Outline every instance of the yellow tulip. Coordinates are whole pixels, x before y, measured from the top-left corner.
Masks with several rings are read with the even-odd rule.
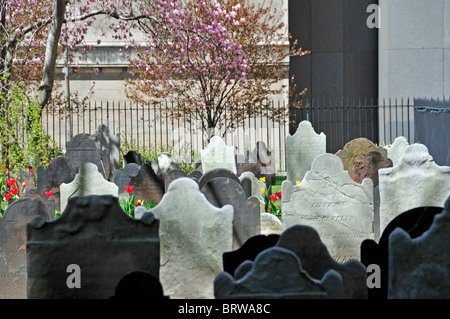
[[[300,181],[296,181],[296,185],[300,184]]]
[[[261,188],[260,191],[263,193],[261,194],[265,194],[265,188]]]
[[[263,178],[260,178],[260,182],[261,181],[265,183],[266,181],[265,177],[261,177]]]

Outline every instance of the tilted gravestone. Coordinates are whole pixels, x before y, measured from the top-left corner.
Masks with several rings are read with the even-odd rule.
[[[450,238],[450,197],[448,197],[444,206],[442,213],[435,215],[433,223],[428,231],[424,233],[419,237],[412,239],[405,231],[400,228],[396,228],[389,236],[389,262],[388,299],[450,299],[450,252],[449,248]]]
[[[339,157],[342,161],[344,165],[344,170],[348,171],[349,175],[352,180],[357,178],[357,175],[355,171],[356,168],[355,163],[363,159],[364,156],[369,153],[374,151],[380,153],[381,157],[387,159],[387,151],[382,147],[378,147],[371,141],[366,138],[357,138],[352,140],[345,145],[343,149],[337,151],[335,155]]]
[[[363,155],[361,159],[356,159],[353,167],[353,171],[355,178],[355,182],[360,183],[366,178],[372,179],[374,187],[377,187],[379,183],[378,170],[384,168],[392,167],[393,165],[392,161],[388,158],[383,157],[378,151],[372,151]]]
[[[45,220],[52,220],[52,214],[40,199],[30,198],[21,198],[10,204],[5,211],[3,217],[0,221],[0,299],[27,299],[27,269],[26,246],[26,224],[36,216],[40,216]]]
[[[221,177],[217,177],[208,182],[208,183],[200,189],[210,203],[220,208],[228,204],[232,206],[234,210],[233,229],[233,248],[236,249],[242,246],[249,238],[260,234],[260,207],[259,200],[255,197],[251,197],[247,198],[246,194],[240,183],[229,178]]]
[[[213,169],[218,168],[224,168],[229,170],[236,174],[237,172],[235,160],[234,149],[232,146],[227,146],[221,137],[217,136],[213,136],[210,141],[206,149],[201,150],[201,160],[202,170],[204,174]]]
[[[359,259],[361,242],[365,239],[373,239],[374,234],[373,227],[373,188],[371,179],[365,179],[362,184],[353,182],[346,171],[344,171],[341,159],[332,154],[324,154],[317,157],[312,164],[311,171],[308,171],[301,183],[295,186],[288,180],[282,182],[282,218],[284,230],[296,224],[311,226],[319,232],[320,237],[334,259],[342,263],[352,258]]]
[[[107,196],[82,196],[71,198],[67,208],[60,217],[51,222],[47,222],[41,218],[34,218],[27,226],[28,298],[33,299],[79,298],[86,299],[100,299],[109,298],[114,295],[116,285],[126,274],[136,271],[148,272],[159,280],[159,251],[160,247],[158,235],[159,222],[151,214],[147,213],[140,220],[132,218],[124,213],[115,197]]]
[[[187,298],[198,299],[213,298],[213,280],[222,270],[222,253],[232,250],[233,240],[232,234],[233,228],[233,207],[229,205],[219,208],[211,204],[200,191],[196,182],[190,178],[184,177],[175,180],[170,185],[168,191],[157,206],[150,210],[160,222],[159,235],[161,243],[160,280],[165,293],[171,298]]]
[[[130,177],[135,176],[139,173],[140,167],[138,164],[134,163],[129,163],[121,170],[116,170],[114,176],[114,183],[118,186],[118,190],[119,194],[123,194],[126,193],[124,187],[128,187],[130,184]]]
[[[223,255],[223,271],[228,273],[233,276],[235,271],[244,261],[248,260],[253,261],[259,253],[268,248],[275,246],[279,239],[279,235],[274,234],[269,236],[261,235],[257,235],[250,238],[238,249],[230,252],[225,252]]]
[[[416,238],[420,236],[429,229],[433,222],[435,215],[440,214],[444,208],[441,207],[418,207],[402,213],[395,218],[388,224],[379,240],[373,240],[369,239],[365,240],[361,243],[361,262],[367,267],[373,264],[380,266],[380,278],[379,282],[380,286],[377,288],[368,289],[368,293],[369,299],[387,299],[388,287],[389,261],[389,252],[388,254],[389,238],[390,234],[397,228],[403,229],[412,238]]]
[[[150,202],[159,202],[162,198],[164,194],[164,182],[160,180],[152,168],[151,164],[143,164],[140,168],[139,173],[135,176],[130,176],[130,186],[134,186],[134,193],[135,204],[139,200]]]
[[[332,270],[336,271],[342,276],[343,286],[343,294],[342,298],[349,299],[367,299],[366,272],[366,268],[359,260],[352,259],[344,263],[339,263],[331,257],[326,247],[323,243],[317,231],[311,227],[303,225],[295,225],[284,231],[281,235],[276,246],[284,248],[293,251],[302,262],[303,269],[312,277],[317,279],[323,277],[327,271]]]
[[[187,177],[186,173],[180,169],[173,169],[171,170],[165,174],[164,181],[165,192],[167,192],[170,183],[179,178],[183,177]]]
[[[60,194],[60,185],[64,183],[68,184],[73,181],[76,175],[76,171],[68,164],[67,160],[63,157],[58,157],[53,159],[50,163],[46,169],[41,165],[38,166],[36,170],[37,178],[37,184],[36,189],[40,197],[44,200],[49,197],[45,193],[51,191],[51,194],[54,199],[55,203],[55,209],[61,213]]]
[[[450,166],[438,166],[430,155],[426,146],[422,144],[412,144],[406,148],[403,155],[396,166],[379,170],[380,212],[380,229],[382,233],[385,227],[397,216],[403,212],[417,207],[432,206],[443,207],[445,201],[450,195]]]
[[[114,170],[119,169],[120,151],[120,134],[114,135],[110,133],[108,126],[104,124],[100,124],[95,132],[91,135],[91,139],[92,139],[97,143],[97,147],[102,150],[105,155],[109,157],[107,162],[108,162],[110,167],[108,168],[105,178],[111,181],[114,179]]]
[[[333,270],[328,271],[320,280],[313,279],[302,267],[302,262],[292,251],[279,247],[272,247],[262,251],[253,262],[249,261],[244,262],[236,271],[235,278],[226,272],[220,273],[214,280],[214,290],[216,299],[264,299],[268,298],[279,299],[287,299],[291,298],[300,299],[338,299],[342,298],[342,278],[338,273]]]
[[[61,196],[60,201],[61,211],[64,211],[70,198],[78,196],[95,195],[112,195],[118,198],[118,186],[115,184],[104,179],[103,175],[99,172],[93,163],[86,163],[80,166],[79,171],[72,182],[68,183],[64,183],[60,185],[60,190]]]
[[[311,165],[314,159],[318,156],[326,153],[326,137],[324,133],[317,134],[309,121],[301,121],[295,134],[291,136],[290,135],[286,136],[286,167],[287,179],[294,184],[298,181],[302,181],[306,173],[311,169]]]

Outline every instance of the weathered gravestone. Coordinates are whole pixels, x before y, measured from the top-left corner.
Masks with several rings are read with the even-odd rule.
[[[68,164],[67,160],[63,157],[58,157],[53,159],[50,163],[46,169],[41,165],[38,166],[36,170],[37,178],[37,183],[36,190],[40,197],[44,202],[48,197],[45,192],[51,191],[52,196],[54,199],[55,205],[55,209],[61,213],[61,207],[60,200],[61,196],[60,191],[60,185],[64,183],[68,184],[73,181],[76,175],[76,171]]]
[[[10,204],[5,211],[3,217],[0,221],[0,299],[27,299],[27,269],[26,246],[26,224],[36,216],[40,216],[46,220],[52,220],[52,215],[41,200],[33,198],[22,198]]]
[[[259,177],[266,177],[266,185],[270,186],[276,184],[276,176],[275,157],[275,153],[267,150],[266,144],[262,141],[258,141],[253,151],[248,151],[248,162],[258,164],[260,165],[260,172]]]
[[[129,163],[121,170],[116,170],[114,176],[114,183],[118,186],[118,190],[119,194],[125,194],[126,192],[124,188],[124,187],[128,187],[130,184],[130,177],[135,176],[139,173],[140,167],[138,164],[134,163]]]
[[[223,253],[223,271],[228,273],[233,276],[235,271],[244,261],[248,260],[253,261],[259,253],[268,248],[275,246],[279,239],[279,235],[274,234],[269,236],[261,235],[257,235],[250,238],[238,249],[234,251],[228,252]]]
[[[248,199],[246,194],[240,183],[229,178],[217,177],[208,182],[206,185],[201,188],[201,191],[211,204],[219,208],[228,204],[232,206],[234,210],[233,229],[233,248],[236,249],[242,246],[249,238],[260,234],[260,205],[259,200],[255,197],[249,197]]]
[[[366,272],[366,268],[362,263],[355,259],[351,259],[344,263],[339,263],[331,257],[326,247],[321,240],[317,231],[311,227],[303,225],[296,225],[287,229],[282,233],[276,246],[287,249],[295,253],[302,262],[302,268],[312,277],[317,279],[323,277],[329,270],[333,270],[337,272],[342,276],[343,286],[343,294],[342,298],[349,299],[367,299]]]
[[[306,173],[311,169],[311,165],[314,159],[318,156],[326,153],[326,137],[324,133],[317,134],[309,121],[301,121],[295,134],[291,136],[290,135],[286,136],[286,166],[287,180],[294,184],[298,181],[302,181]]]
[[[199,170],[196,169],[192,171],[189,175],[189,177],[197,181],[198,182],[202,176],[204,174]]]
[[[136,164],[140,166],[144,164],[145,164],[145,159],[142,158],[141,154],[135,151],[131,150],[132,151],[128,151],[123,157],[123,165],[125,166],[128,164],[132,163]]]
[[[429,154],[426,146],[422,144],[412,144],[406,148],[403,155],[396,166],[379,170],[380,212],[380,229],[382,233],[384,228],[397,216],[403,212],[417,207],[432,206],[443,207],[445,201],[450,195],[450,167],[446,166],[438,166]]]
[[[26,171],[20,170],[22,171],[19,171],[17,180],[19,185],[21,195],[22,194],[26,192],[26,191],[30,189],[34,189],[36,187],[34,181],[34,176],[32,172],[30,171]]]
[[[114,178],[114,173],[116,169],[119,169],[120,153],[120,134],[114,135],[110,133],[108,126],[104,124],[100,124],[95,132],[91,135],[91,139],[93,139],[97,146],[105,156],[109,157],[107,161],[109,163],[109,167],[106,173],[106,179],[112,181]]]
[[[92,163],[85,163],[79,167],[79,171],[72,182],[68,183],[64,183],[60,185],[60,195],[61,193],[60,201],[61,211],[64,211],[70,198],[78,196],[95,195],[112,195],[118,198],[118,186],[115,184],[104,179],[103,175],[98,171],[96,166]]]
[[[139,173],[135,176],[130,176],[130,186],[135,186],[133,194],[134,194],[135,204],[139,200],[150,202],[159,202],[164,194],[164,182],[160,180],[152,168],[151,164],[143,164],[140,168]]]
[[[397,165],[398,162],[400,158],[403,154],[406,148],[410,145],[408,141],[405,137],[401,136],[400,136],[395,139],[393,145],[383,147],[387,150],[387,157],[392,160],[393,164],[393,166]]]
[[[311,171],[308,171],[301,183],[295,186],[288,180],[282,182],[282,218],[284,230],[296,224],[311,226],[317,230],[322,240],[335,260],[342,263],[352,258],[359,259],[360,244],[365,239],[373,239],[373,188],[371,179],[365,179],[362,184],[353,182],[346,171],[344,171],[342,161],[336,156],[332,154],[326,154],[316,157],[312,164]]]
[[[115,289],[115,294],[109,299],[113,299],[140,300],[168,299],[163,293],[163,289],[159,280],[149,273],[140,271],[135,271],[131,273],[124,276],[118,283]]]
[[[263,213],[265,212],[265,201],[264,196],[261,190],[262,189],[266,190],[266,184],[257,178],[256,178],[254,174],[250,172],[243,172],[240,177],[239,175],[239,180],[242,184],[245,180],[249,180],[251,184],[251,189],[250,196],[253,196],[257,198],[260,202],[260,212]]]
[[[85,133],[80,133],[82,134],[75,135],[71,140],[67,142],[66,159],[69,165],[77,172],[78,172],[80,166],[86,163],[92,163],[96,165],[99,171],[105,174],[105,172],[102,162],[102,157],[98,148],[94,141],[91,139],[89,134]]]
[[[250,181],[246,179],[241,180],[238,176],[231,171],[227,169],[220,168],[216,168],[209,171],[203,175],[202,175],[198,181],[199,188],[200,190],[208,183],[212,180],[219,177],[228,178],[233,180],[237,182],[242,186],[247,197],[247,198],[251,196],[252,192],[252,188],[251,181]]]
[[[262,167],[261,163],[251,163],[247,161],[246,160],[244,156],[238,153],[235,157],[236,162],[236,166],[237,172],[236,174],[239,178],[243,173],[248,172],[250,172],[254,174],[257,178],[261,177],[261,167]]]
[[[435,215],[433,223],[429,229],[419,237],[412,239],[404,230],[397,228],[389,235],[389,264],[388,299],[450,299],[450,252],[449,248],[450,238],[450,197],[448,197],[442,213]]]
[[[269,213],[261,213],[260,222],[260,234],[263,235],[277,234],[281,234],[283,230],[282,225],[282,224],[279,218],[273,214]]]
[[[130,217],[125,214],[120,206],[116,197],[110,196],[80,196],[70,199],[67,208],[60,217],[51,222],[47,222],[41,218],[34,218],[27,226],[28,298],[33,299],[79,298],[86,299],[100,299],[113,297],[117,283],[127,274],[136,271],[148,272],[159,280],[159,253],[160,245],[158,235],[159,222],[149,212],[139,220]]]
[[[232,146],[227,146],[223,140],[220,136],[213,136],[211,139],[209,144],[205,150],[201,150],[201,160],[202,170],[204,174],[213,169],[218,168],[224,168],[229,170],[236,174],[237,172],[235,160],[234,149]]]
[[[165,192],[167,192],[170,183],[179,178],[183,177],[187,177],[186,173],[180,169],[173,169],[171,170],[165,174],[164,181]]]
[[[360,183],[366,178],[370,178],[373,182],[373,186],[377,187],[379,183],[378,170],[384,168],[392,167],[393,165],[392,161],[388,158],[383,157],[378,151],[372,151],[368,153],[363,155],[362,154],[362,159],[355,159],[355,162],[353,166],[353,171],[355,178],[355,182]]]
[[[370,265],[377,265],[380,269],[380,274],[379,287],[367,290],[369,299],[387,299],[388,289],[389,259],[389,254],[388,250],[390,234],[397,228],[403,229],[412,238],[416,238],[420,236],[429,229],[433,222],[435,215],[440,214],[444,208],[441,207],[418,207],[402,213],[395,218],[388,224],[379,240],[373,240],[369,239],[365,240],[361,243],[361,262],[367,267]]]
[[[165,176],[170,170],[179,169],[179,167],[178,163],[174,162],[174,161],[171,155],[167,152],[162,152],[158,157],[158,158],[152,160],[150,164],[158,179],[163,183],[164,183],[164,178]]]
[[[333,270],[327,272],[320,281],[312,278],[302,267],[302,263],[298,257],[292,251],[279,247],[272,247],[263,251],[256,257],[254,261],[245,261],[236,271],[235,278],[226,272],[220,273],[214,280],[214,291],[216,299],[264,299],[268,298],[275,299],[338,299],[342,298],[342,278],[338,273]]]
[[[219,208],[211,204],[200,191],[196,182],[192,179],[183,177],[175,180],[170,185],[168,191],[157,206],[150,210],[160,222],[159,235],[161,243],[160,278],[164,291],[170,298],[181,299],[187,298],[198,299],[213,298],[213,280],[222,270],[222,253],[232,250],[233,240],[232,234],[233,228],[233,207],[229,205]]]
[[[382,147],[378,147],[371,141],[365,138],[357,138],[352,140],[345,145],[343,149],[339,150],[336,154],[342,161],[344,165],[344,170],[348,171],[349,174],[352,180],[357,178],[356,169],[355,163],[362,160],[365,155],[371,152],[379,152],[381,156],[385,159],[387,159],[387,151]]]

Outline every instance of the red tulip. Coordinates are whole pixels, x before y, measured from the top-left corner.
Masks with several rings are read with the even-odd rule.
[[[127,187],[126,185],[124,188],[127,192],[128,193],[132,193],[134,189],[134,185],[130,186]]]
[[[275,202],[277,200],[277,196],[275,195],[270,195],[270,198],[272,202]]]
[[[278,192],[275,194],[277,198],[281,199],[282,197],[282,192],[280,192],[282,191]]]
[[[15,185],[17,181],[17,180],[12,179],[5,182],[8,186],[9,186],[11,187]]]
[[[29,172],[33,173],[33,168],[29,168],[28,171],[31,171]]]
[[[18,186],[17,188],[14,188],[9,191],[13,194],[11,195],[17,195],[19,190]]]
[[[6,193],[4,194],[3,194],[6,201],[7,201],[11,198],[12,194],[10,193]]]
[[[52,191],[50,190],[51,191],[46,191],[45,193],[49,199],[52,195]]]

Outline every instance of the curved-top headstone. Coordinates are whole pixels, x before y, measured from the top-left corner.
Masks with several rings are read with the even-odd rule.
[[[450,195],[450,166],[439,166],[435,163],[426,146],[422,144],[412,144],[406,148],[398,163],[394,167],[381,169],[379,171],[380,213],[380,232],[382,233],[387,225],[398,215],[406,211],[417,207],[432,206],[443,207],[446,200]]]
[[[101,156],[100,151],[97,146],[95,142],[91,139],[89,134],[85,133],[81,133],[74,136],[71,140],[67,142],[66,155],[66,159],[69,165],[78,172],[79,167],[83,164],[87,163],[91,163],[95,164],[100,172],[104,171],[101,164]]]
[[[355,259],[351,259],[344,263],[339,263],[331,257],[326,247],[321,240],[317,231],[311,227],[303,225],[295,225],[285,230],[281,235],[276,246],[291,250],[295,253],[302,262],[303,269],[312,277],[317,279],[323,277],[327,271],[334,270],[342,276],[343,282],[343,298],[350,299],[367,299],[366,272],[366,268],[362,263]]]
[[[393,166],[397,165],[398,162],[400,158],[403,154],[406,148],[410,145],[407,139],[403,136],[400,136],[395,139],[393,145],[383,147],[387,150],[387,157],[392,160],[393,164]]]
[[[326,137],[324,133],[317,134],[309,121],[301,121],[295,134],[291,136],[290,135],[286,136],[286,167],[287,179],[294,184],[298,181],[302,181],[306,173],[311,169],[311,165],[314,159],[318,156],[326,153]]]
[[[227,146],[223,140],[220,136],[213,136],[211,139],[209,144],[205,150],[201,150],[201,162],[203,173],[205,173],[215,168],[224,168],[229,170],[236,174],[237,172],[235,160],[234,149],[232,146]]]
[[[245,273],[245,276],[239,275],[237,279],[226,272],[220,273],[214,280],[215,299],[256,299],[267,298],[286,299],[290,298],[301,299],[338,299],[342,298],[342,277],[335,270],[330,270],[322,277],[320,281],[312,278],[302,267],[302,262],[292,251],[279,247],[272,247],[262,251],[253,262],[247,261],[240,266],[245,267],[245,271],[236,270],[236,272]]]
[[[124,187],[128,187],[130,184],[130,177],[135,176],[139,173],[140,167],[141,166],[135,163],[130,163],[125,165],[125,167],[121,170],[116,170],[114,176],[114,182],[118,187],[119,194],[123,194],[126,192],[124,188]]]
[[[219,168],[215,168],[217,169],[213,169],[202,175],[198,181],[199,189],[201,189],[210,181],[215,178],[220,177],[229,178],[238,182],[240,182],[240,180],[235,173],[227,169]]]
[[[372,180],[366,178],[362,184],[354,183],[344,168],[340,158],[332,154],[324,154],[317,157],[312,164],[311,171],[308,171],[301,183],[295,186],[288,180],[282,182],[282,212],[283,230],[297,224],[311,226],[318,231],[322,240],[335,260],[342,263],[352,258],[359,259],[360,251],[360,243],[365,239],[373,239],[374,234],[373,227],[374,214],[373,203],[373,187]]]
[[[164,182],[158,178],[151,165],[152,164],[143,164],[140,168],[139,173],[135,176],[130,176],[130,186],[135,186],[133,194],[134,194],[135,204],[139,200],[150,202],[159,202],[164,194]]]
[[[234,244],[233,245],[234,249],[241,247],[249,238],[260,234],[260,207],[259,200],[255,197],[249,197],[248,199],[246,194],[240,183],[229,178],[221,177],[217,177],[208,182],[206,185],[201,188],[201,191],[208,200],[211,203],[217,207],[222,207],[228,204],[234,208],[233,231]]]

